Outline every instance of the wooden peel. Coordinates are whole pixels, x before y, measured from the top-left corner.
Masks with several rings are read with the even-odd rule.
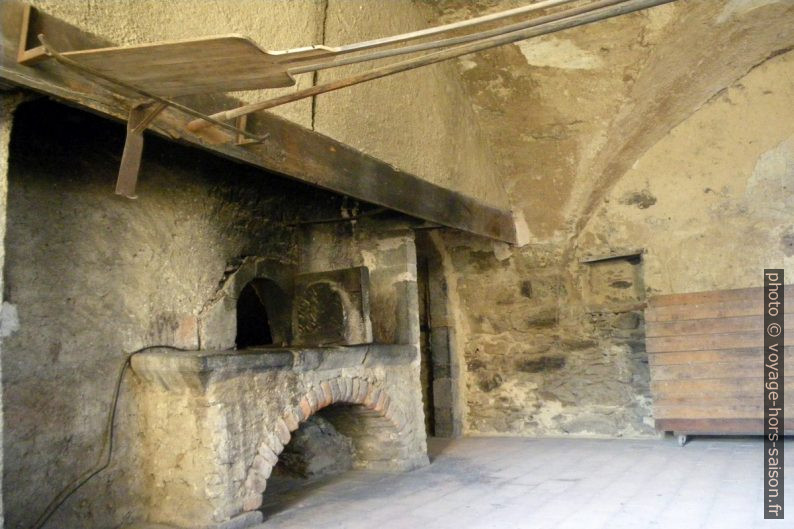
[[[130,46],[61,52],[62,56],[111,78],[126,82],[149,92],[165,97],[286,87],[296,84],[293,75],[348,64],[442,47],[483,37],[476,33],[456,38],[424,43],[414,46],[343,58],[349,54],[446,33],[579,0],[545,0],[540,2],[463,21],[398,35],[335,47],[319,45],[276,51],[265,50],[247,37],[235,34]],[[29,50],[21,42],[18,63],[31,65],[47,57],[42,47]],[[23,21],[24,41],[30,19],[29,8]]]
[[[378,68],[346,78],[314,86],[275,98],[242,106],[237,108],[217,113],[211,116],[214,120],[227,121],[254,112],[268,109],[302,99],[432,64],[511,43],[587,24],[675,1],[676,0],[599,0],[576,8],[536,18],[530,21],[514,25],[523,28],[505,33],[499,32],[495,35],[466,44],[456,46]],[[197,119],[188,123],[187,129],[195,132],[210,126],[208,122]]]
[[[262,49],[250,39],[235,34],[214,37],[122,47],[116,47],[77,51],[62,51],[61,55],[81,65],[115,79],[121,80],[158,95],[165,97],[292,86],[296,82],[282,62],[287,58],[283,55],[275,55]],[[324,50],[318,49],[316,53],[302,52],[295,57],[324,56]]]

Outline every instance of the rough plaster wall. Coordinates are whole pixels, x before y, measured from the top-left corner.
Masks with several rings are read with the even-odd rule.
[[[788,1],[681,1],[633,14],[464,57],[455,61],[500,174],[504,180],[513,206],[524,212],[534,242],[564,241],[578,232],[611,187],[640,155],[712,96],[778,51],[794,46],[794,4]],[[445,0],[431,3],[442,20],[456,20],[521,4],[486,0]]]
[[[277,114],[337,139],[429,181],[461,191],[491,204],[508,207],[508,200],[498,180],[487,149],[479,137],[479,127],[454,69],[448,64],[428,67],[318,97],[315,106],[311,98],[273,109]],[[320,43],[339,45],[427,27],[429,12],[425,7],[410,0],[379,2],[340,0],[243,0],[234,2],[213,0],[116,0],[111,2],[91,0],[32,0],[32,4],[53,15],[120,44],[131,44],[233,33],[249,36],[266,49],[286,49]],[[311,86],[314,80],[312,73],[297,75],[297,85],[292,88],[236,94],[246,101],[260,100]],[[322,82],[370,68],[373,64],[320,72],[317,78]]]
[[[794,112],[794,53],[789,52],[764,63],[714,98],[691,117],[673,130],[636,162],[603,201],[578,242],[578,252],[607,254],[614,250],[632,247],[646,249],[644,280],[649,292],[664,294],[763,285],[762,269],[766,267],[787,268],[787,283],[794,282]]]
[[[291,232],[278,221],[338,215],[339,201],[333,197],[200,152],[147,138],[139,199],[131,201],[112,195],[124,131],[121,125],[41,100],[20,105],[15,117],[10,157],[5,282],[6,300],[19,308],[20,328],[3,342],[3,379],[6,528],[26,528],[63,486],[96,463],[115,377],[127,353],[146,345],[169,344],[195,347],[195,317],[214,294],[230,262],[244,255],[259,255],[294,263],[297,259]],[[121,402],[115,463],[68,502],[49,527],[109,527],[136,518],[137,479],[140,456],[130,451],[130,434],[138,429],[134,377],[128,376]]]
[[[395,75],[318,97],[315,123],[318,130],[385,160],[404,170],[415,173],[443,186],[456,189],[493,205],[508,206],[507,196],[485,143],[481,138],[478,122],[453,66],[447,62]],[[392,0],[388,2],[373,2],[365,0],[329,0],[326,27],[326,45],[337,45],[420,29],[427,26],[431,10],[411,0]],[[342,78],[373,68],[371,63],[318,72],[320,83]],[[378,66],[389,61],[379,61]]]

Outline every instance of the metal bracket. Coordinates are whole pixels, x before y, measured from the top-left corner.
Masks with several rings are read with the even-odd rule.
[[[247,138],[244,134],[247,130],[247,119],[248,115],[241,115],[235,121],[235,126],[238,130],[236,145],[240,146],[263,143],[268,138],[269,134],[265,134],[260,136],[256,139]]]
[[[30,33],[31,21],[35,16],[35,10],[32,6],[25,4],[22,11],[22,19],[18,44],[17,55],[17,62],[28,67],[48,58],[45,47],[41,45],[32,48],[28,48],[30,40]]]
[[[136,198],[136,189],[143,148],[143,132],[155,117],[166,108],[167,104],[162,102],[155,102],[151,101],[135,105],[131,108],[127,124],[127,131],[124,148],[116,185],[115,193],[132,199]]]

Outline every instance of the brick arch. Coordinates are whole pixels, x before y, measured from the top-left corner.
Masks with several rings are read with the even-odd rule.
[[[386,390],[375,383],[360,377],[338,377],[321,381],[300,398],[297,405],[289,406],[275,422],[274,434],[260,443],[243,485],[243,511],[257,510],[261,505],[267,481],[281,453],[290,440],[293,432],[306,420],[320,410],[334,404],[350,404],[359,405],[377,414],[390,422],[399,438],[405,439],[409,424],[404,411],[388,394]]]

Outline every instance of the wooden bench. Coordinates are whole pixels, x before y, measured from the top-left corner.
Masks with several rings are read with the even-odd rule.
[[[692,434],[719,435],[763,434],[763,372],[763,288],[754,288],[667,295],[651,298],[646,313],[646,346],[650,366],[654,416],[657,431],[674,431],[682,446]],[[784,351],[785,368],[784,387],[791,395],[785,407],[785,434],[794,433],[794,403],[794,374],[794,284],[785,287],[786,310],[785,327],[788,331]]]

